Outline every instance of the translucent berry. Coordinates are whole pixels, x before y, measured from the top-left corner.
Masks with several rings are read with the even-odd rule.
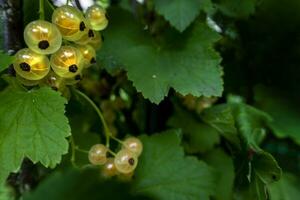
[[[88,157],[91,164],[92,163],[94,165],[102,165],[106,163],[107,159],[107,153],[108,149],[102,144],[97,144],[93,146],[92,146],[90,150],[89,151]]]
[[[95,36],[91,38],[90,39],[88,43],[89,44],[95,49],[96,49],[96,50],[101,48],[103,43],[103,39],[101,34],[98,32],[94,32],[95,34]]]
[[[89,43],[95,36],[96,38],[96,32],[91,29],[88,29],[87,33],[85,33],[82,37],[75,41],[75,43],[82,45],[85,45]]]
[[[65,5],[63,6],[58,8],[53,12],[52,19],[52,23],[56,25],[60,31],[64,39],[71,41],[75,41],[82,37],[87,31],[87,24],[85,19],[81,12],[72,6]]]
[[[83,56],[80,51],[76,48],[72,46],[62,46],[58,51],[51,56],[50,60],[53,71],[59,76],[65,78],[72,78],[81,73],[81,72],[84,67],[84,61]]]
[[[88,45],[78,45],[77,48],[79,49],[83,56],[85,61],[85,66],[87,67],[91,65],[96,63],[96,52],[94,48],[92,46]]]
[[[61,47],[62,41],[62,37],[57,27],[51,23],[43,20],[39,20],[31,22],[27,25],[24,31],[24,38],[25,42],[29,48],[37,53],[42,54],[51,54],[55,52]]]
[[[107,161],[103,167],[101,172],[103,173],[101,174],[105,177],[110,177],[114,176],[118,174],[118,172],[115,166],[114,162],[114,158],[108,158]]]
[[[115,157],[115,161],[114,162],[117,169],[120,173],[129,174],[127,173],[133,172],[137,165],[138,161],[137,156],[133,153],[130,151],[126,149],[122,149],[117,153]]]
[[[142,143],[138,138],[134,137],[130,137],[126,139],[125,140],[123,143],[123,147],[127,149],[135,154],[136,154],[137,158],[142,153],[143,147]]]
[[[49,73],[50,69],[50,63],[48,58],[44,55],[38,54],[31,50],[27,48],[23,49],[22,49],[16,53],[15,58],[15,60],[13,64],[15,70],[18,75],[28,80],[39,80],[43,78]]]
[[[106,17],[106,10],[100,6],[95,4],[95,5],[92,6],[88,8],[85,15],[90,26],[93,30],[100,31],[106,28],[108,24],[108,21]]]
[[[79,40],[75,41],[77,44],[84,45],[88,44],[92,46],[93,46],[94,49],[98,49],[102,46],[103,40],[102,42],[102,38],[99,32],[91,30],[92,29],[89,29],[87,34],[83,35]]]

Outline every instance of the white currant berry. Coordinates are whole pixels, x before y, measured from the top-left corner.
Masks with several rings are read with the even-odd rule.
[[[102,171],[102,175],[105,177],[110,177],[114,176],[118,174],[118,172],[115,165],[114,160],[114,158],[108,158],[107,161],[103,167],[101,173]]]
[[[140,156],[143,150],[143,145],[142,143],[138,138],[134,137],[130,137],[126,139],[125,139],[123,143],[123,147],[136,154],[137,157]]]
[[[120,173],[128,174],[129,173],[134,171],[137,165],[138,161],[138,159],[135,153],[133,153],[130,151],[126,149],[122,149],[116,154],[114,162],[117,169]]]
[[[102,165],[106,163],[107,159],[107,151],[108,151],[107,147],[102,144],[97,144],[93,146],[92,146],[90,150],[89,151],[88,157],[91,164],[92,163],[94,165]]]

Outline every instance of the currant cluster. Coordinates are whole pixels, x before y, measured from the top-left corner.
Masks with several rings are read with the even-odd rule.
[[[23,85],[30,86],[41,84],[45,84],[57,89],[64,85],[72,85],[81,80],[82,76],[83,70],[91,65],[96,63],[96,50],[102,46],[102,37],[98,31],[105,29],[108,24],[106,16],[106,10],[98,5],[91,6],[84,14],[79,10],[69,5],[65,5],[54,10],[52,17],[52,23],[42,20],[37,20],[32,22],[27,25],[24,31],[24,38],[25,42],[28,47],[20,50],[16,53],[13,65],[17,78]]]
[[[96,165],[103,165],[102,172],[103,176],[107,177],[111,177],[117,175],[123,176],[125,175],[132,176],[133,172],[137,166],[138,162],[138,157],[141,155],[143,148],[142,142],[137,138],[133,137],[129,137],[123,141],[119,141],[122,146],[120,150],[115,154],[109,148],[102,144],[97,144],[91,147],[88,157],[91,164]],[[115,157],[107,157],[108,152]]]

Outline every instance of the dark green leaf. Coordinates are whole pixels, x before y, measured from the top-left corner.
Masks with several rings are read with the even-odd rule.
[[[222,105],[217,105],[205,110],[204,111],[201,115],[202,120],[205,122],[209,125],[214,128],[229,141],[237,146],[240,146],[240,142],[238,136],[237,130],[235,126],[235,120],[232,111],[231,107],[226,104],[220,104]]]
[[[259,145],[265,137],[266,133],[267,124],[272,120],[270,116],[266,113],[251,106],[241,103],[231,103],[230,105],[233,111],[236,123],[236,127],[238,128],[239,135],[240,134],[243,138],[249,147],[256,149],[259,149]]]
[[[233,185],[235,176],[234,171],[234,167],[233,162],[231,157],[226,154],[223,150],[219,149],[215,149],[215,150],[205,155],[205,160],[208,164],[216,169],[217,173],[217,186],[215,191],[213,195],[214,196],[216,200],[232,200],[233,196],[232,197]]]
[[[12,64],[14,57],[12,56],[10,56],[2,52],[0,52],[0,72],[1,72],[7,68],[8,68],[9,65]]]
[[[39,18],[39,2],[36,0],[22,0],[23,10],[24,15],[23,17],[23,21],[25,26],[32,21],[40,19]],[[50,21],[51,21],[52,13],[53,11],[49,4],[51,2],[49,1],[45,1],[45,5],[44,3],[45,9],[45,20]]]
[[[300,195],[299,182],[299,181],[296,176],[292,175],[294,174],[285,173],[282,177],[280,181],[277,182],[270,185],[269,187],[270,199],[273,200],[298,200]]]
[[[99,170],[94,170],[88,169],[83,171],[75,170],[69,170],[65,172],[57,172],[53,174],[43,182],[40,185],[34,192],[26,196],[25,196],[24,200],[64,200],[68,199],[73,200],[82,200],[86,199],[90,200],[109,199],[120,199],[124,200],[141,199],[146,199],[143,197],[135,197],[129,194],[129,186],[124,184],[118,183],[113,181],[109,181],[101,180]]]
[[[182,32],[183,31],[192,23],[199,14],[201,10],[201,9],[205,9],[209,7],[212,3],[208,0],[170,0],[154,0],[154,4],[156,11],[160,14],[164,16],[164,18],[170,22],[172,26],[173,26],[178,30]]]
[[[266,152],[262,151],[253,157],[253,160],[251,164],[253,168],[253,173],[265,184],[269,184],[271,183],[279,180],[281,176],[281,169],[278,164],[277,162],[272,155]]]
[[[105,33],[105,42],[103,47],[98,54],[99,60],[101,60],[106,68],[113,67],[123,67],[127,70],[129,79],[133,81],[134,86],[147,98],[153,102],[158,103],[167,95],[170,88],[173,88],[180,93],[184,95],[191,93],[195,96],[221,96],[223,88],[222,85],[221,70],[219,65],[220,61],[220,57],[213,49],[213,44],[220,38],[218,34],[213,31],[204,23],[199,22],[192,27],[183,34],[173,33],[169,34],[167,46],[161,46],[152,40],[144,29],[136,23],[130,13],[117,9],[112,9],[110,13],[110,25],[108,29]]]
[[[196,153],[198,152],[203,153],[207,151],[212,149],[215,145],[219,143],[220,140],[218,132],[213,128],[196,119],[192,114],[188,112],[177,106],[173,115],[168,121],[168,125],[174,128],[178,128],[182,129],[184,136],[185,140],[184,146],[187,152],[192,153]]]
[[[203,162],[198,160],[194,157],[185,157],[183,150],[180,146],[180,141],[179,136],[180,132],[176,131],[170,131],[150,136],[142,136],[141,138],[144,145],[144,151],[139,161],[138,167],[136,171],[136,178],[133,184],[133,193],[144,194],[155,199],[166,200],[180,200],[184,199],[195,200],[208,200],[213,191],[214,187],[213,173],[209,167]]]
[[[235,18],[245,18],[254,13],[255,11],[256,1],[258,0],[220,0],[216,5],[217,7],[224,15]]]
[[[293,139],[296,143],[300,145],[300,111],[297,107],[296,102],[293,102],[292,98],[287,94],[280,92],[274,89],[262,87],[256,87],[255,92],[255,99],[258,106],[259,107],[270,114],[274,120],[268,123],[274,132],[275,135],[280,138],[289,137]]]

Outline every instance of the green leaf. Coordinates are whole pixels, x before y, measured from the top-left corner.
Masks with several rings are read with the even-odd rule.
[[[214,146],[220,142],[220,138],[218,132],[213,128],[199,121],[190,113],[177,106],[175,109],[173,116],[169,119],[168,124],[170,126],[174,128],[178,128],[182,129],[184,135],[185,141],[184,146],[187,152],[192,153],[199,153],[197,152],[203,153],[207,151],[212,149]]]
[[[287,94],[280,92],[275,89],[263,87],[255,87],[255,98],[257,106],[271,115],[274,120],[268,123],[276,136],[280,138],[290,137],[298,144],[300,145],[300,123],[299,125],[300,117],[299,110],[297,106],[297,102],[293,102],[292,98]]]
[[[212,170],[203,162],[198,160],[194,157],[185,157],[183,150],[180,146],[180,131],[170,131],[150,136],[142,136],[141,139],[144,146],[144,150],[139,162],[138,168],[135,173],[136,174],[136,178],[133,183],[133,192],[139,194],[144,194],[155,199],[166,200],[180,200],[184,199],[195,200],[208,200],[214,189],[214,180]]]
[[[212,127],[214,128],[229,141],[239,147],[240,145],[240,141],[238,137],[238,133],[236,128],[235,125],[235,120],[232,111],[231,107],[226,104],[221,104],[212,107],[205,110],[204,111],[201,115],[202,120]]]
[[[70,129],[67,118],[64,116],[66,99],[60,96],[60,93],[56,92],[49,88],[43,88],[36,90],[24,91],[13,88],[9,88],[0,93],[0,116],[1,114],[0,123],[0,183],[2,183],[10,172],[18,170],[24,157],[27,157],[35,163],[40,162],[47,167],[53,167],[61,161],[61,156],[68,152],[68,141],[64,138],[70,135]]]
[[[215,191],[213,195],[214,196],[216,200],[231,200],[233,199],[232,195],[234,179],[235,176],[234,171],[234,167],[232,158],[226,154],[223,150],[219,149],[215,149],[215,150],[205,155],[205,160],[208,164],[216,169],[217,173],[217,186]]]
[[[272,155],[267,152],[263,151],[255,155],[251,164],[253,167],[253,173],[265,184],[269,184],[271,183],[279,180],[281,176],[281,169],[278,164],[277,162]]]
[[[224,15],[235,18],[247,18],[247,17],[255,12],[255,8],[256,6],[257,0],[220,0],[216,5],[217,9],[219,9]]]
[[[14,57],[12,56],[10,56],[2,52],[0,52],[0,72],[1,72],[7,68],[8,68],[9,65],[12,64]]]
[[[299,179],[292,174],[286,173],[284,173],[280,181],[272,184],[269,187],[270,200],[298,200],[300,195],[299,183]]]
[[[241,103],[231,103],[230,105],[233,111],[236,123],[236,127],[237,127],[240,134],[243,138],[247,145],[253,148],[258,150],[259,148],[260,150],[259,145],[265,137],[266,133],[267,124],[272,120],[270,116],[266,113],[251,106]]]
[[[199,14],[201,10],[207,8],[211,3],[210,1],[206,0],[170,0],[154,0],[154,5],[157,12],[162,15],[165,19],[169,21],[171,25],[181,32],[185,30],[195,19]]]
[[[2,186],[0,186],[0,200],[13,200],[15,199],[13,191],[13,189],[8,186],[2,184]]]
[[[268,195],[267,188],[272,184],[277,181],[281,178],[282,171],[277,162],[272,155],[267,152],[260,150],[262,151],[256,152],[252,152],[250,155],[248,151],[246,155],[240,156],[236,158],[236,162],[241,166],[236,167],[239,175],[236,179],[238,181],[237,185],[238,189],[236,195],[236,199],[245,200],[251,200],[255,199],[262,200],[269,200]]]
[[[137,90],[152,102],[159,103],[167,95],[170,88],[173,88],[180,93],[184,95],[189,94],[196,96],[221,96],[223,88],[223,82],[221,76],[220,57],[213,48],[213,44],[221,37],[217,33],[212,30],[204,23],[199,22],[192,27],[183,34],[172,32],[166,37],[167,41],[165,46],[161,46],[151,39],[143,27],[138,25],[131,14],[120,9],[112,9],[110,13],[110,26],[104,34],[105,38],[105,42],[102,49],[98,52],[99,58],[107,69],[114,67],[122,67],[127,71],[128,77],[133,83]],[[167,32],[172,30],[166,29]]]
[[[91,200],[108,199],[120,199],[124,200],[128,199],[132,200],[145,199],[145,197],[135,197],[129,194],[129,186],[124,184],[119,183],[112,181],[106,181],[100,179],[99,170],[87,169],[79,171],[79,170],[70,169],[63,172],[56,172],[39,185],[37,189],[32,193],[25,196],[24,200],[64,200],[68,199],[73,200],[82,200],[87,199]]]

